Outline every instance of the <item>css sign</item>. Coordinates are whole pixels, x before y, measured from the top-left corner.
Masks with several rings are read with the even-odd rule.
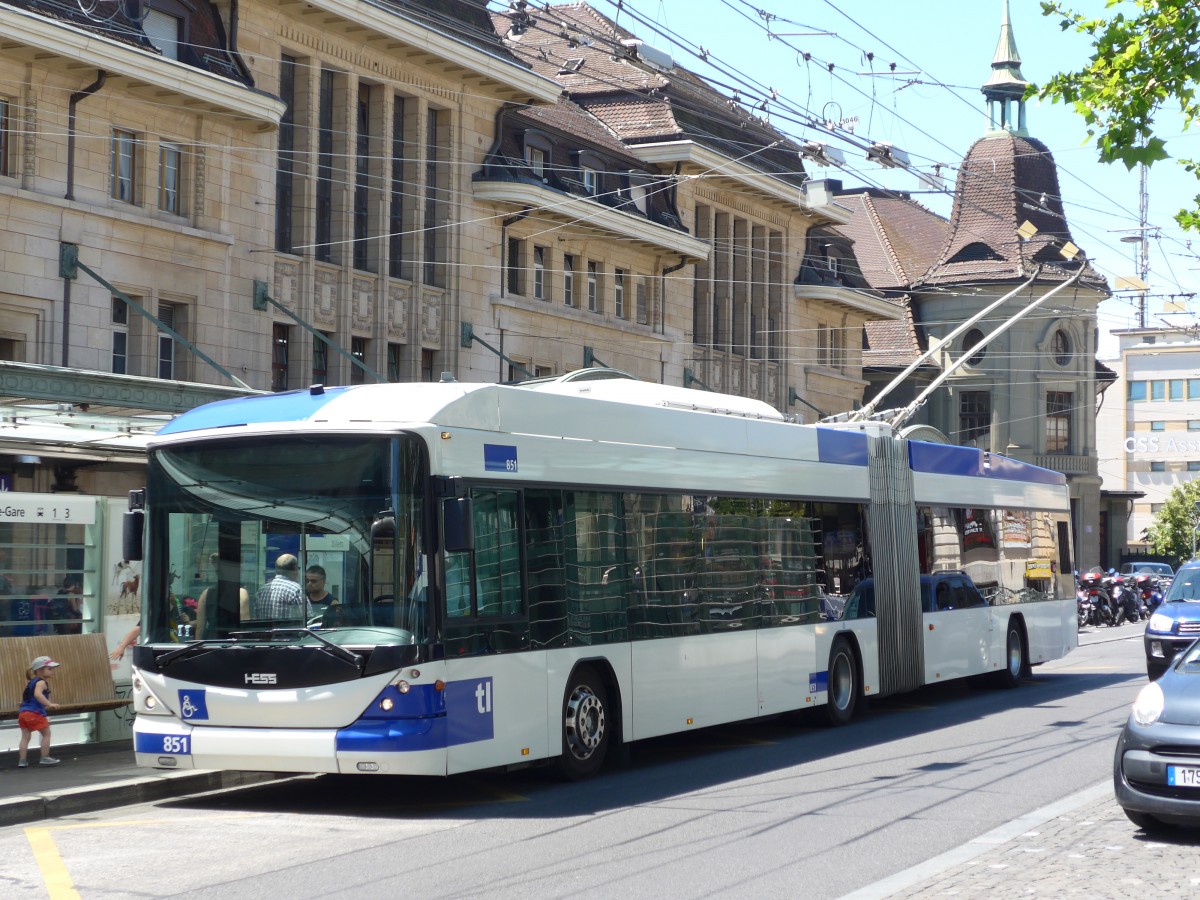
[[[1158,436],[1135,436],[1131,435],[1125,439],[1124,444],[1125,452],[1129,454],[1136,453],[1155,453],[1159,451],[1160,447],[1160,441]]]

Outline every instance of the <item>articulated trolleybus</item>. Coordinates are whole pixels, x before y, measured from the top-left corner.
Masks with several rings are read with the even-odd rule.
[[[143,636],[133,653],[137,763],[149,767],[439,775],[552,760],[571,778],[589,776],[624,742],[823,705],[833,723],[846,724],[864,699],[974,675],[1014,687],[1032,666],[1064,655],[1077,644],[1067,489],[1062,475],[977,450],[901,439],[880,422],[821,428],[795,424],[758,401],[637,381],[610,370],[587,370],[519,385],[432,383],[323,388],[215,403],[184,414],[163,429],[150,446],[146,490],[132,493],[125,552],[144,561]]]

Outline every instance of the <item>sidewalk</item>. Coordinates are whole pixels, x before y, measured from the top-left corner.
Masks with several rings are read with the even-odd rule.
[[[54,767],[39,767],[36,736],[28,756],[31,764],[28,768],[17,768],[17,752],[0,753],[0,827],[21,824],[49,818],[272,780],[281,776],[270,773],[202,770],[174,771],[144,769],[136,767],[131,740],[110,743],[55,746],[52,752],[63,763]]]

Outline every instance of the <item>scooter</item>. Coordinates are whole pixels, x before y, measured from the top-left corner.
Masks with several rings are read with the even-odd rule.
[[[1162,601],[1163,597],[1156,579],[1148,575],[1138,576],[1135,581],[1136,591],[1139,603],[1140,612],[1143,619],[1148,619]]]

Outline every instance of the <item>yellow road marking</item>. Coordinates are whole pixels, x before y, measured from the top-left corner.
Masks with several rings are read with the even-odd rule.
[[[32,848],[35,860],[39,866],[50,900],[79,900],[80,895],[74,888],[73,882],[49,829],[44,827],[24,829]]]

